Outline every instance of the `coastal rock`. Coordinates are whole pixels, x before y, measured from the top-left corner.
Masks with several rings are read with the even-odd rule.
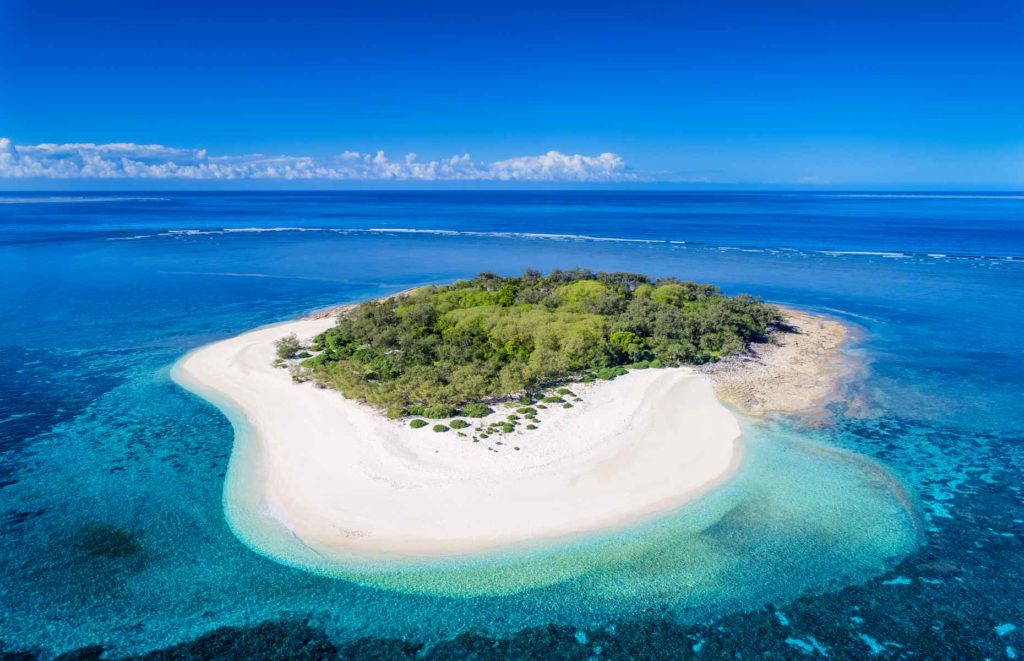
[[[855,368],[854,362],[840,352],[850,337],[850,329],[838,320],[785,308],[786,324],[772,335],[767,342],[753,344],[747,353],[707,366],[702,370],[712,381],[719,397],[748,415],[759,416],[774,412],[791,413],[817,409],[837,399],[839,385]]]

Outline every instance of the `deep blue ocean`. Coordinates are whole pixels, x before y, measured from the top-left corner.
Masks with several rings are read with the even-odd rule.
[[[173,646],[172,654],[252,659],[255,649],[274,657],[421,658],[687,658],[828,656],[832,658],[1018,658],[1024,644],[1024,194],[554,192],[340,192],[162,193],[0,193],[0,651],[25,651],[45,657],[72,650],[115,658]],[[194,347],[315,309],[487,271],[512,275],[527,268],[625,270],[696,280],[843,319],[858,329],[850,354],[866,366],[825,417],[782,416],[750,423],[754,433],[862,455],[901,485],[917,530],[914,547],[866,572],[782,562],[784,543],[806,543],[799,531],[761,530],[752,511],[736,512],[718,543],[733,543],[771,583],[760,601],[731,590],[680,600],[678,583],[633,602],[625,588],[617,600],[588,604],[577,588],[550,586],[537,595],[464,599],[406,595],[306,573],[256,555],[232,534],[224,520],[221,489],[234,433],[222,412],[171,382],[169,366]],[[821,491],[840,510],[845,490]],[[761,536],[778,541],[771,549],[750,543]],[[635,566],[637,582],[653,568]]]

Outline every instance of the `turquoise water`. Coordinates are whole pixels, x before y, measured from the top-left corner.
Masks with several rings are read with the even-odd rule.
[[[601,646],[606,655],[775,651],[792,654],[817,643],[839,656],[881,648],[937,656],[1005,655],[1023,625],[1021,469],[1024,233],[1020,198],[561,193],[310,194],[156,195],[157,199],[54,203],[43,197],[0,205],[0,337],[0,450],[0,566],[0,637],[6,649],[60,651],[98,644],[119,655],[185,642],[227,625],[238,640],[311,631],[329,646],[430,645],[427,654],[461,656],[477,643],[569,657]],[[747,458],[736,480],[685,511],[562,550],[487,559],[478,569],[484,583],[506,580],[513,588],[470,598],[379,589],[286,567],[251,551],[234,536],[223,518],[222,489],[234,432],[224,414],[171,382],[168,368],[190,348],[322,306],[491,270],[512,274],[528,266],[635,270],[715,282],[731,293],[744,291],[842,318],[859,326],[863,339],[852,349],[870,366],[826,419],[780,418],[748,422]],[[457,592],[471,574],[460,568],[424,567],[414,577],[420,592]]]

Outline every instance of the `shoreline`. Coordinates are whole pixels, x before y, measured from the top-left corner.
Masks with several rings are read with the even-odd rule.
[[[306,546],[324,557],[433,558],[505,549],[628,526],[686,504],[731,475],[740,464],[740,423],[717,401],[708,381],[688,368],[636,371],[612,381],[591,384],[577,408],[553,411],[541,430],[501,437],[500,449],[450,434],[410,429],[332,391],[292,382],[286,371],[271,367],[274,338],[292,332],[308,337],[333,324],[330,318],[281,323],[200,348],[179,361],[172,373],[175,381],[221,408],[235,406],[251,433],[240,435],[236,418],[236,443],[254,447],[257,461],[229,481],[253,492],[243,496],[226,489],[225,504],[237,521],[270,518],[291,532]],[[681,423],[690,426],[686,443],[679,443],[675,430]],[[238,513],[239,501],[249,500],[248,513]]]
[[[718,398],[749,414],[758,415],[736,401],[726,389],[751,362],[749,355],[726,370],[684,367],[633,371],[612,381],[576,385],[584,400],[570,411],[552,410],[543,429],[504,436],[496,445],[470,442],[465,436],[412,429],[334,391],[292,382],[286,370],[272,368],[274,340],[292,332],[305,340],[333,325],[335,316],[359,303],[316,311],[296,320],[266,326],[195,350],[174,364],[173,380],[217,406],[232,420],[236,435],[225,493],[225,510],[235,532],[258,550],[287,563],[305,566],[310,562],[282,556],[281,545],[267,542],[284,531],[320,561],[362,563],[376,559],[434,559],[519,548],[633,526],[686,505],[728,480],[743,463],[740,422]],[[772,351],[752,352],[762,367],[751,383],[765,385],[772,379],[764,368],[803,348],[801,342],[783,342]],[[838,343],[826,341],[833,353],[847,337],[844,325],[826,319],[841,330]],[[823,319],[784,308],[789,321],[796,315],[815,321]],[[804,398],[820,392],[803,388]],[[689,429],[680,444],[678,429]]]

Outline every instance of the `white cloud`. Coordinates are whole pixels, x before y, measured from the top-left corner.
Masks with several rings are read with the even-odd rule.
[[[468,153],[438,160],[418,161],[415,152],[393,162],[381,150],[373,154],[347,151],[331,157],[271,156],[260,154],[210,156],[204,148],[198,150],[129,143],[95,144],[91,143],[15,145],[8,138],[0,138],[0,178],[104,179],[277,180],[336,180],[577,182],[609,182],[635,180],[620,156],[606,152],[597,156],[567,155],[553,150],[539,156],[522,156],[491,162],[475,162]]]

